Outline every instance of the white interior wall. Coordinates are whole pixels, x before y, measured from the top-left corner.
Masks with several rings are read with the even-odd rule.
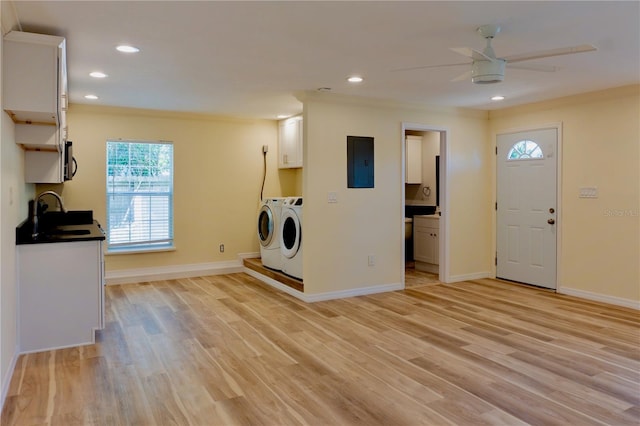
[[[27,215],[27,200],[33,197],[34,185],[24,183],[24,157],[22,149],[15,144],[14,131],[15,125],[2,108],[2,100],[0,99],[0,165],[0,348],[0,383],[1,387],[0,404],[4,401],[18,351],[17,326],[17,307],[18,295],[16,261],[15,228]],[[2,0],[0,7],[0,18],[2,35],[17,27],[17,22],[11,2]],[[0,37],[0,82],[2,78],[2,41]]]
[[[403,248],[404,240],[403,203],[402,190],[404,183],[402,164],[402,122],[418,123],[449,129],[450,165],[449,175],[451,208],[449,213],[450,229],[450,282],[474,276],[489,276],[491,269],[491,230],[485,225],[491,221],[490,160],[491,149],[487,143],[488,125],[487,112],[452,109],[430,109],[392,105],[331,95],[308,93],[303,96],[305,125],[303,184],[305,197],[303,227],[305,293],[318,294],[401,284],[404,269]],[[370,189],[348,189],[346,182],[346,139],[348,135],[374,137],[375,154],[375,187]],[[336,192],[338,203],[327,203],[327,192]],[[376,256],[376,265],[368,266],[369,255]]]

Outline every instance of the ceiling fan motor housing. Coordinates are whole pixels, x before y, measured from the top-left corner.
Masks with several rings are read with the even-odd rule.
[[[496,59],[492,61],[486,60],[475,60],[472,65],[472,82],[476,84],[488,84],[500,82],[504,80],[506,60],[500,59]]]

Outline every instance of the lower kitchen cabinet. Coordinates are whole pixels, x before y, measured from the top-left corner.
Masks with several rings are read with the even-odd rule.
[[[104,271],[102,241],[76,241],[45,244],[18,245],[19,296],[19,344],[21,353],[34,352],[95,343],[95,330],[104,328]]]
[[[439,274],[439,216],[431,215],[416,215],[413,222],[414,236],[414,252],[415,268],[418,270]]]

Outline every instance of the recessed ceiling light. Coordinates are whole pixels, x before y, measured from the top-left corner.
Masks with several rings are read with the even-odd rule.
[[[351,83],[359,83],[363,81],[363,78],[359,76],[352,76],[347,78],[347,81]]]
[[[88,94],[83,97],[86,99],[93,100],[97,100],[98,98],[98,96],[92,94]]]
[[[98,71],[94,71],[89,74],[91,77],[98,78],[104,78],[108,76],[108,75],[102,72]]]
[[[126,53],[135,53],[140,51],[140,49],[136,47],[128,45],[120,45],[115,48],[118,50],[118,51]]]
[[[496,95],[498,96],[493,96],[491,99],[491,100],[496,101],[500,101],[505,99],[505,97],[500,95]]]

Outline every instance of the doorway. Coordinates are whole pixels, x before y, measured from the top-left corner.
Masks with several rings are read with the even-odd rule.
[[[558,205],[558,128],[545,128],[511,133],[498,134],[496,140],[497,169],[496,240],[496,277],[556,290],[557,282]]]
[[[448,238],[447,225],[448,219],[447,168],[447,129],[434,126],[410,123],[402,123],[402,174],[403,225],[402,232],[405,243],[403,252],[404,256],[403,282],[407,287],[417,280],[421,282],[446,282],[448,271]]]

